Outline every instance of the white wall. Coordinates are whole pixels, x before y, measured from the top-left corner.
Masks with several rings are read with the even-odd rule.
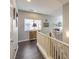
[[[67,35],[69,31],[69,3],[66,3],[63,7],[63,38],[64,42],[69,43],[69,37],[67,37]]]
[[[15,0],[10,0],[10,5],[11,3],[10,8],[10,27],[11,25],[10,32],[10,59],[15,59],[16,54],[18,49],[18,27],[16,27],[16,16],[14,20],[13,15],[13,8],[17,9],[16,8],[16,4]]]
[[[18,33],[18,37],[19,41],[25,41],[29,40],[29,32],[28,31],[24,31],[24,21],[25,17],[27,19],[32,19],[36,20],[34,19],[38,20],[42,20],[42,24],[45,20],[46,19],[48,19],[48,22],[50,22],[50,17],[51,16],[42,14],[30,12],[19,10],[18,12],[19,14],[18,23],[19,29],[18,27],[19,32]],[[49,28],[46,28],[42,27],[42,32],[46,33],[46,31],[47,33]]]
[[[19,10],[19,24],[18,22],[19,28],[19,41],[24,41],[29,40],[29,32],[24,31],[24,20],[25,18],[29,19],[33,19],[42,20],[42,28],[41,32],[45,33],[45,34],[49,35],[50,31],[51,32],[53,33],[53,29],[57,27],[53,24],[58,24],[56,23],[61,22],[62,23],[62,27],[63,25],[63,9],[61,8],[59,9],[54,12],[55,14],[52,15],[52,16],[41,14],[30,12]],[[49,27],[43,27],[43,22],[44,24],[45,19],[47,19],[49,23]],[[60,36],[62,37],[62,33],[60,33],[61,35]],[[61,37],[60,39],[62,40]]]
[[[59,22],[59,20],[62,24],[62,33],[63,31],[62,36],[64,38],[62,38],[64,42],[68,43],[69,42],[69,38],[66,36],[68,36],[69,28],[69,3],[67,3],[63,5],[61,9],[60,8],[53,13],[52,15],[53,17],[52,18],[52,22],[53,22],[51,26],[52,28],[53,26],[53,30],[55,26],[56,27],[54,24]],[[51,21],[50,20],[50,22],[51,22]]]
[[[50,32],[53,34],[51,35],[57,39],[62,40],[63,40],[62,37],[63,24],[63,7],[62,7],[58,8],[58,9],[54,11],[54,14],[53,12],[51,16],[50,27]],[[55,25],[59,23],[60,21],[62,26],[60,27]],[[55,29],[58,28],[62,31],[57,32],[53,29]]]

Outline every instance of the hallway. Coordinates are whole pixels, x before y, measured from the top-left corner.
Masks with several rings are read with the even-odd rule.
[[[38,49],[36,45],[36,41],[28,41],[30,42],[25,42],[19,43],[19,47],[18,50],[16,57],[16,59],[44,59],[44,58]]]
[[[56,0],[29,0],[29,3],[28,0],[11,0],[10,3],[11,4],[10,9],[10,26],[11,24],[10,32],[11,36],[10,37],[10,59],[69,59],[69,0],[61,0],[63,1],[59,0],[60,1]],[[36,40],[37,38],[37,41],[32,41],[35,40]]]

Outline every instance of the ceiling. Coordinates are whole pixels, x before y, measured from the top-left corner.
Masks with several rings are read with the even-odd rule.
[[[69,1],[67,0],[33,0],[30,2],[25,1],[27,0],[16,0],[17,4],[17,8],[21,10],[35,12],[49,15],[52,15],[57,9],[62,8],[63,4],[65,4],[65,3]]]

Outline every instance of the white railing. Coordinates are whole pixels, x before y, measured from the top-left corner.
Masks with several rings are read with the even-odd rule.
[[[49,59],[69,59],[69,45],[68,44],[56,39],[49,36],[47,36],[44,34],[40,32],[37,32],[37,42],[46,53]]]

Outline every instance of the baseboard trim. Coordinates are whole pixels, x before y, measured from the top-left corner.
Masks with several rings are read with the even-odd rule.
[[[29,39],[32,40],[36,40],[38,38],[31,38],[33,39]]]
[[[41,47],[39,43],[37,43],[37,46],[44,57],[46,59],[50,59],[47,55],[47,54],[43,48]]]
[[[22,40],[18,41],[18,43],[27,41],[31,41],[28,39],[24,39],[26,40]]]

